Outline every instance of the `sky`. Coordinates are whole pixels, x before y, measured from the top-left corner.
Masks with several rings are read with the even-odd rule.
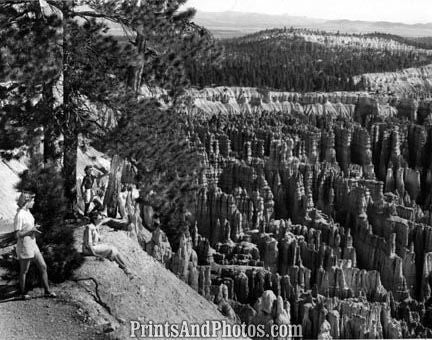
[[[295,16],[304,16],[312,18],[360,20],[369,21],[379,21],[400,22],[409,24],[420,23],[432,23],[432,0],[319,0],[188,0],[185,7],[195,7],[198,11],[213,12],[233,11],[262,13],[269,14],[285,14]]]

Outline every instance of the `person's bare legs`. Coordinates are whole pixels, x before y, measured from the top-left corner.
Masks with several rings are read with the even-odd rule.
[[[136,277],[136,274],[133,274],[133,273],[127,266],[123,258],[118,251],[114,253],[113,259],[125,273],[128,277],[132,279],[132,278]]]
[[[25,287],[26,283],[26,276],[29,269],[30,265],[32,259],[19,259],[20,269],[19,280],[20,292],[23,297],[26,293]]]
[[[85,203],[84,214],[84,216],[88,216],[89,214],[90,203]]]
[[[118,263],[119,267],[123,269],[123,270],[127,269],[127,267],[123,259],[119,253],[116,253],[114,257],[114,261]]]
[[[48,280],[47,267],[43,257],[41,253],[39,252],[35,252],[35,262],[40,272],[43,286],[45,291],[45,294],[49,294],[50,292]]]

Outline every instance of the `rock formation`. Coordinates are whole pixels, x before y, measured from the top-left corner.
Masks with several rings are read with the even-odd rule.
[[[368,338],[426,336],[432,335],[431,327],[432,239],[431,214],[432,160],[430,153],[432,130],[424,124],[429,108],[426,100],[414,101],[389,95],[378,97],[364,93],[299,94],[295,93],[262,92],[248,88],[207,88],[194,94],[196,108],[193,114],[196,119],[189,135],[205,148],[200,151],[206,162],[205,180],[197,195],[195,243],[183,236],[179,251],[173,256],[171,267],[183,280],[197,286],[200,293],[220,304],[226,315],[236,316],[250,323],[303,325],[303,336],[322,339],[364,337]],[[198,271],[198,281],[194,280],[194,271]]]

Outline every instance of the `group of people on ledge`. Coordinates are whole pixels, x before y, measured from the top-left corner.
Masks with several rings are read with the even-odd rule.
[[[96,174],[93,166],[89,165],[84,168],[85,173],[80,186],[81,198],[84,203],[83,215],[89,217],[94,212],[98,212],[106,216],[106,206],[104,201],[106,190],[106,185],[103,184],[102,178],[109,174],[102,168],[95,167],[98,171]],[[139,195],[138,191],[134,189],[132,184],[122,183],[117,199],[118,213],[120,216],[120,220],[128,221],[129,215],[133,214],[135,202]]]
[[[17,203],[18,207],[14,222],[14,229],[16,240],[16,253],[20,268],[19,275],[19,286],[21,298],[25,300],[31,298],[26,289],[26,279],[28,271],[33,261],[39,270],[44,290],[44,297],[56,297],[56,294],[50,290],[48,278],[47,267],[43,256],[36,242],[36,236],[42,233],[39,225],[35,223],[35,219],[31,212],[35,202],[35,194],[29,191],[25,191],[20,194]],[[116,247],[110,244],[100,242],[100,227],[107,223],[118,219],[104,217],[102,214],[103,206],[100,195],[94,195],[94,185],[97,177],[92,174],[92,166],[87,166],[85,170],[86,174],[82,183],[82,192],[85,204],[84,214],[89,218],[89,223],[85,227],[83,236],[82,255],[87,256],[94,256],[101,259],[108,259],[116,263],[130,278],[136,277],[128,268],[124,259]],[[95,196],[99,196],[99,204],[95,203]],[[92,202],[93,204],[93,210],[89,211]],[[120,210],[126,209],[120,206]]]

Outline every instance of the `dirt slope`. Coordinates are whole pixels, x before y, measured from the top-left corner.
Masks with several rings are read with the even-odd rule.
[[[10,340],[19,339],[27,339],[31,340],[36,339],[52,340],[57,339],[96,339],[104,337],[103,329],[99,329],[86,322],[84,311],[76,306],[65,301],[59,300],[38,298],[30,301],[14,301],[4,302],[0,304],[0,339],[6,339]]]

